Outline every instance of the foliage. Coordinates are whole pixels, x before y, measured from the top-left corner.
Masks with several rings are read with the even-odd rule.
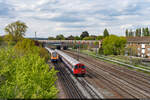
[[[94,44],[95,45],[99,45],[99,41],[95,41]]]
[[[103,33],[104,38],[105,37],[109,36],[109,33],[107,29],[105,28],[104,32]]]
[[[15,45],[17,43],[14,39],[12,34],[7,34],[6,36],[5,34],[4,41],[9,45]]]
[[[86,31],[82,32],[82,34],[80,36],[81,40],[82,39],[86,37],[89,37],[89,33]]]
[[[17,52],[18,53],[21,55],[23,55],[30,52],[31,53],[38,53],[40,56],[41,57],[45,59],[47,61],[49,58],[49,54],[47,50],[44,49],[46,48],[42,48],[39,44],[37,47],[37,43],[33,40],[29,39],[24,39],[26,38],[22,39],[21,41],[17,42],[17,43],[14,48],[15,48],[15,49]]]
[[[49,54],[48,51],[44,48],[40,47],[40,52],[39,50],[40,56],[40,57],[44,58],[47,62],[48,61],[50,57],[49,58]]]
[[[81,40],[79,36],[75,36],[75,40]]]
[[[103,48],[102,47],[98,49],[98,53],[101,54],[105,54],[103,52]]]
[[[55,98],[58,91],[56,88],[55,83],[56,79],[56,72],[53,67],[50,71],[49,69],[49,65],[47,65],[43,59],[36,53],[36,54],[27,53],[26,55],[22,56],[17,55],[14,49],[10,48],[8,49],[6,49],[0,50],[0,98],[6,98],[10,99],[15,98],[23,98],[27,99],[42,98]]]
[[[105,55],[119,55],[124,53],[124,49],[126,44],[126,40],[127,41],[125,37],[120,37],[113,35],[111,35],[107,37],[103,40],[102,45],[103,51]]]
[[[48,37],[48,40],[56,40],[56,38],[52,37]]]
[[[23,22],[17,21],[15,22],[14,22],[10,24],[5,27],[5,32],[9,34],[9,36],[10,34],[12,39],[13,37],[13,40],[17,42],[18,40],[22,39],[22,38],[25,34],[26,30],[27,32],[27,27],[25,23]],[[7,38],[8,38],[8,37],[7,36]]]
[[[130,36],[129,35],[129,32],[127,28],[125,32],[126,33],[126,37]]]
[[[67,37],[66,40],[74,40],[75,39],[74,36],[71,35]]]
[[[3,39],[0,35],[0,46],[2,44],[3,40]]]
[[[104,36],[98,36],[97,35],[96,40],[100,40],[104,39]]]
[[[94,40],[95,38],[91,36],[87,37],[84,37],[83,40]]]
[[[56,40],[65,40],[65,37],[61,34],[56,36]]]
[[[35,46],[35,44],[33,40],[29,39],[22,39],[21,41],[17,42],[17,43],[14,48],[15,48],[16,51],[22,54],[25,54],[29,52],[34,53],[39,52],[37,51],[38,49],[37,48],[39,47]]]
[[[144,28],[138,28],[134,31],[133,32],[131,28],[130,30],[130,32],[127,28],[126,31],[125,34],[126,32],[126,37],[131,37],[136,36],[140,37],[145,36],[150,36],[150,31],[148,27]]]

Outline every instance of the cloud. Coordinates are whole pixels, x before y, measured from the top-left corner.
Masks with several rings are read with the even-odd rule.
[[[61,33],[65,35],[65,36],[74,35],[80,35],[82,31],[88,30],[87,31],[91,34],[98,35],[102,35],[104,28],[108,28],[109,32],[113,34],[120,35],[124,35],[125,30],[126,28],[130,28],[145,27],[150,25],[150,17],[149,12],[150,14],[150,10],[149,3],[150,5],[150,0],[37,0],[0,0],[0,22],[1,24],[0,29],[0,33],[4,34],[4,27],[8,24],[17,20],[20,20],[26,23],[29,27],[29,28],[26,35],[28,37],[33,37],[35,31],[37,32],[37,36],[42,37],[55,36]]]

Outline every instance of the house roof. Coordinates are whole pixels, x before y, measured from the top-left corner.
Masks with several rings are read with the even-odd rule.
[[[146,36],[144,37],[127,37],[127,42],[137,42],[140,43],[138,42],[142,43],[140,42],[145,43],[150,43],[150,36]]]

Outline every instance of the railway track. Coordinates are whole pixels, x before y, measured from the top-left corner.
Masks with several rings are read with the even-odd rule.
[[[98,98],[103,98],[103,96],[91,85],[87,82],[85,81],[84,77],[77,77],[73,76],[67,68],[65,64],[59,61],[58,63],[54,63],[54,65],[56,69],[56,70],[60,71],[58,72],[58,76],[60,80],[64,87],[64,89],[66,93],[68,96],[68,98],[78,99],[89,98],[87,99],[95,98],[100,99]]]
[[[69,74],[67,72],[66,74],[66,69],[64,68],[60,62],[56,63],[53,63],[55,67],[55,69],[59,71],[57,74],[59,79],[60,79],[61,83],[62,84],[63,84],[64,89],[69,99],[70,98],[76,99],[79,98],[85,98],[82,94],[78,88],[78,86],[77,88],[74,82],[71,78]]]
[[[120,67],[117,67],[113,65],[110,66],[105,63],[95,59],[91,59],[91,58],[84,55],[78,55],[80,56],[80,60],[84,62],[85,64],[89,65],[87,69],[89,74],[99,79],[100,80],[99,82],[101,82],[105,83],[102,85],[106,87],[106,83],[110,90],[117,92],[120,96],[128,98],[150,98],[150,83],[149,77],[145,76],[144,77],[142,73],[142,75],[131,71],[126,71],[128,70]],[[77,57],[77,54],[69,51],[64,51],[74,57]],[[97,79],[97,85],[98,83],[99,85],[98,81]],[[94,80],[96,80],[95,78]]]

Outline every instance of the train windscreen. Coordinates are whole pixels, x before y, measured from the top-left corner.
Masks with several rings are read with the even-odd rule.
[[[77,65],[76,64],[75,69],[81,68],[84,69],[86,67],[84,65],[80,64],[81,65]]]
[[[54,52],[52,53],[53,57],[56,57],[58,55],[56,54],[58,53]]]

